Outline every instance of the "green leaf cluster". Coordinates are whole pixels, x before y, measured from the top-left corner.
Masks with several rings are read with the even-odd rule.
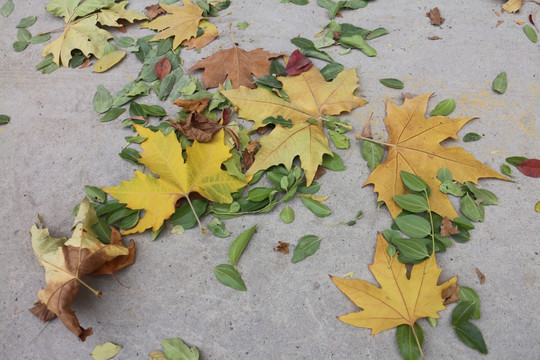
[[[477,350],[484,355],[488,353],[487,347],[480,329],[468,320],[473,319],[480,319],[480,301],[476,292],[472,289],[468,287],[460,287],[458,304],[454,309],[452,315],[452,326],[460,340],[469,347]]]
[[[35,24],[37,20],[37,16],[30,16],[22,19],[20,21],[16,26],[18,30],[17,33],[17,41],[13,43],[13,47],[14,51],[19,52],[23,51],[31,44],[38,44],[43,43],[47,41],[51,38],[51,34],[39,34],[33,37],[31,33],[27,28]],[[4,5],[5,8],[9,3],[9,2]]]
[[[163,348],[163,351],[158,350],[151,353],[150,356],[151,359],[162,360],[199,360],[199,350],[195,347],[190,347],[185,344],[182,339],[178,338],[171,339],[167,339],[160,341]]]
[[[322,0],[317,0],[317,4],[322,7],[328,10],[330,19],[334,19],[339,11],[342,9],[349,9],[354,10],[368,6],[369,0],[352,0],[344,1]]]

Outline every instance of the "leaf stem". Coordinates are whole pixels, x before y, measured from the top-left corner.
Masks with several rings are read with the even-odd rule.
[[[391,147],[396,147],[396,145],[395,144],[391,144],[380,141],[375,140],[370,138],[363,137],[362,135],[358,134],[356,134],[355,137],[358,140],[364,140],[379,144],[384,146]]]
[[[200,228],[202,233],[204,234],[208,231],[207,230],[202,224],[190,200],[188,195],[183,196],[185,197],[195,217]]]
[[[47,31],[38,33],[37,35],[39,36],[48,34],[54,32],[65,29],[65,28],[67,24],[66,25]]]
[[[430,260],[427,265],[426,269],[424,273],[425,274],[427,273],[433,260],[435,256],[435,232],[432,213],[429,201],[429,196],[426,189],[425,191],[424,189],[424,193],[426,201],[428,205],[428,212],[430,219],[431,229],[431,233],[430,233],[432,240],[432,252],[430,258]]]
[[[424,354],[420,343],[416,332],[413,324],[411,327],[420,353],[422,360],[427,360],[427,359]]]
[[[78,277],[77,276],[77,281],[78,281],[92,292],[93,292],[96,297],[101,297],[102,293],[101,291],[98,291],[94,289],[86,283],[81,279]]]

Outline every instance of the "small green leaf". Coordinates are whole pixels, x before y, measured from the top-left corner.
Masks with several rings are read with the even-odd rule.
[[[55,71],[61,67],[55,63],[53,63],[47,66],[42,70],[42,74],[49,74]]]
[[[484,189],[480,189],[478,188],[470,182],[465,182],[465,184],[469,191],[473,193],[476,199],[477,200],[481,200],[481,204],[484,205],[498,205],[498,199],[496,195],[492,192]]]
[[[26,42],[29,43],[32,37],[31,33],[26,29],[24,28],[19,28],[17,32],[17,39],[22,42]]]
[[[8,124],[10,121],[10,117],[6,115],[0,115],[0,125]]]
[[[231,233],[225,228],[225,224],[219,219],[215,217],[214,217],[211,222],[210,221],[207,225],[214,235],[221,238],[225,238],[231,235]]]
[[[329,81],[333,80],[336,76],[344,70],[344,66],[341,64],[334,62],[333,62],[323,67],[320,71],[321,75],[324,77],[325,81]]]
[[[248,194],[248,199],[251,201],[256,202],[260,202],[265,200],[268,199],[271,193],[277,191],[273,188],[261,187],[257,187],[252,189],[251,189]]]
[[[461,325],[467,322],[471,318],[474,308],[475,303],[467,301],[459,301],[461,302],[457,305],[452,314],[452,326],[456,326]]]
[[[227,264],[220,264],[214,268],[214,272],[217,279],[223,284],[232,288],[236,290],[243,291],[247,291],[247,288],[238,270],[231,265]]]
[[[452,180],[448,181],[448,180],[443,182],[440,186],[440,191],[446,194],[451,194],[455,196],[462,196],[467,192],[463,189],[464,188]]]
[[[102,85],[99,85],[93,98],[93,104],[94,110],[98,113],[103,113],[109,110],[113,103],[113,98],[108,90]]]
[[[348,137],[333,130],[328,130],[330,135],[330,137],[334,145],[339,149],[348,149],[350,146],[350,140]]]
[[[321,238],[313,235],[306,235],[299,239],[298,243],[294,250],[293,256],[291,260],[294,263],[298,262],[314,254],[318,250],[320,246]]]
[[[138,136],[126,136],[125,139],[128,143],[134,143],[139,144],[143,143],[147,139],[146,137]]]
[[[389,34],[389,31],[387,29],[383,28],[378,28],[371,31],[366,35],[365,40],[370,40],[384,35]]]
[[[442,183],[446,182],[447,181],[452,181],[452,175],[450,171],[445,167],[444,167],[440,169],[437,174],[437,179]]]
[[[140,218],[140,213],[137,211],[127,216],[117,223],[117,225],[121,230],[121,231],[132,228],[137,224]]]
[[[158,97],[162,101],[166,99],[169,95],[176,81],[176,77],[174,73],[170,72],[172,73],[170,73],[164,77],[159,88]]]
[[[105,72],[113,67],[117,64],[126,56],[126,52],[122,50],[116,50],[108,52],[98,59],[94,65],[93,72],[100,73]]]
[[[170,222],[175,226],[179,225],[186,229],[190,229],[197,225],[197,219],[195,216],[191,207],[187,202],[177,209],[174,214],[170,218]],[[191,200],[193,208],[196,212],[196,216],[200,218],[206,210],[207,205],[207,201],[201,199]]]
[[[141,156],[135,149],[129,148],[124,148],[119,154],[120,157],[131,162],[132,162],[137,165],[143,165],[137,160],[141,158]]]
[[[107,223],[108,225],[112,225],[120,221],[129,216],[133,215],[134,213],[138,213],[138,211],[129,209],[125,207],[123,207],[118,210],[111,212],[106,218]]]
[[[135,45],[135,41],[133,38],[129,37],[114,37],[114,40],[116,44],[120,47],[125,48]]]
[[[330,209],[325,205],[321,203],[320,202],[308,197],[301,197],[302,201],[304,204],[315,216],[320,217],[326,217],[330,215],[331,213]]]
[[[501,94],[504,94],[507,88],[507,76],[506,72],[501,72],[501,73],[497,75],[497,77],[493,80],[492,87],[493,90]]]
[[[414,213],[418,213],[429,210],[429,206],[426,199],[422,196],[415,194],[406,194],[404,195],[393,196],[394,201],[403,209]]]
[[[46,57],[37,65],[35,67],[36,70],[40,70],[54,63],[54,62],[52,54],[51,54]]]
[[[98,238],[102,243],[109,244],[110,242],[111,231],[109,226],[103,218],[98,218],[98,222],[97,223],[93,225],[92,229],[98,237]]]
[[[263,120],[262,123],[265,124],[271,123],[272,124],[279,125],[285,128],[292,128],[293,124],[292,120],[288,119],[284,119],[281,115],[276,116],[278,117],[268,117]]]
[[[460,286],[459,295],[459,299],[458,303],[466,302],[470,302],[474,304],[474,308],[472,313],[471,316],[473,319],[480,319],[481,315],[480,310],[480,300],[478,295],[472,288],[463,286]]]
[[[164,350],[164,353],[167,359],[168,360],[199,360],[199,350],[195,347],[189,348],[179,337],[174,339],[170,339],[162,340],[161,344]]]
[[[29,44],[29,42],[23,41],[17,41],[13,43],[13,48],[15,52],[21,52],[25,50]]]
[[[281,220],[285,223],[288,224],[293,222],[295,218],[295,215],[293,209],[288,206],[287,206],[281,211],[280,216]]]
[[[502,164],[501,167],[501,173],[508,176],[513,178],[515,176],[512,173],[511,168],[506,164]]]
[[[257,225],[254,226],[243,232],[234,240],[229,249],[229,261],[231,265],[236,266],[237,263],[241,255],[251,238],[253,234],[256,230]]]
[[[410,190],[414,192],[420,192],[427,191],[429,195],[429,188],[426,182],[419,177],[411,173],[401,170],[400,171],[400,175],[403,182],[406,187]]]
[[[394,244],[395,241],[398,240],[403,239],[399,232],[398,232],[394,230],[386,229],[387,230],[383,230],[383,235],[384,237],[389,243]]]
[[[456,106],[455,101],[451,98],[449,98],[438,103],[434,109],[432,110],[430,114],[434,116],[440,115],[442,116],[446,116],[450,114],[454,111]]]
[[[414,334],[416,332],[420,345],[422,347],[424,338],[422,329],[418,323],[414,323],[414,332],[412,327],[410,325],[406,324],[399,325],[396,330],[396,338],[400,352],[404,360],[417,360],[420,356],[420,350]]]
[[[505,159],[505,161],[514,166],[517,166],[523,162],[527,160],[527,158],[526,157],[518,156],[512,156],[514,157],[509,157]]]
[[[247,29],[247,28],[249,25],[249,23],[245,21],[237,23],[237,26],[239,30],[243,30]]]
[[[323,157],[322,165],[323,167],[333,171],[343,171],[347,169],[344,165],[343,162],[342,158],[338,154],[333,152],[333,157],[329,154],[324,154]]]
[[[127,110],[124,108],[115,108],[117,109],[112,109],[107,112],[99,121],[102,122],[108,122],[116,119]]]
[[[537,43],[538,41],[538,35],[536,31],[529,25],[528,24],[523,27],[523,30],[526,35],[528,39],[534,43]]]
[[[93,351],[91,355],[95,360],[108,360],[114,357],[121,351],[122,347],[111,342],[106,342],[108,343],[101,344],[96,346]]]
[[[369,57],[373,57],[377,55],[376,50],[372,47],[365,41],[364,37],[358,34],[348,36],[341,36],[338,41],[346,47],[352,47],[356,48],[360,50]],[[394,88],[399,88],[399,89],[403,88],[403,83],[396,79],[383,79],[379,81],[384,84],[383,85]],[[386,84],[382,81],[387,81],[392,80],[391,82],[392,86]],[[401,85],[397,84],[398,81]],[[400,87],[394,87],[396,86],[402,86]]]
[[[41,35],[34,36],[30,39],[30,43],[33,44],[39,44],[43,43],[47,41],[51,38],[51,34],[45,34]]]
[[[391,258],[395,256],[397,253],[396,247],[394,245],[390,244],[388,244],[387,249],[387,253]]]
[[[482,136],[476,133],[470,132],[472,133],[468,133],[463,137],[463,141],[466,142],[471,142],[480,140],[482,137]]]
[[[425,237],[431,233],[431,226],[429,222],[424,218],[417,215],[411,214],[405,215],[400,215],[395,218],[395,221],[398,227],[402,232],[408,236],[416,238],[421,238]]]
[[[393,78],[386,78],[384,79],[379,79],[380,83],[387,87],[395,89],[402,89],[405,87],[404,86],[403,82],[397,79]]]
[[[107,199],[107,195],[103,190],[99,188],[94,186],[90,186],[86,185],[85,187],[85,191],[88,196],[92,201],[100,203],[104,203]]]
[[[106,215],[121,208],[125,207],[125,204],[120,203],[116,200],[113,199],[106,202],[97,206],[95,210],[98,217],[100,217],[104,215]]]
[[[16,25],[17,28],[25,28],[34,25],[37,20],[37,17],[35,16],[30,16],[28,17],[22,18],[19,23],[19,24]]]
[[[409,239],[405,239],[401,238],[402,239],[394,239],[393,244],[397,246],[401,254],[407,258],[417,261],[418,260],[422,260],[430,256],[425,243],[422,239],[417,239],[413,238]]]
[[[471,348],[475,349],[484,354],[488,353],[487,347],[481,332],[475,325],[469,322],[454,327],[456,333],[462,342]]]
[[[462,213],[471,220],[476,222],[480,222],[484,220],[485,213],[484,208],[481,204],[477,204],[469,194],[467,194],[461,198],[460,202],[461,208]]]
[[[426,319],[430,325],[434,328],[437,326],[438,320],[438,319],[431,317],[427,317]]]
[[[13,12],[14,8],[14,4],[12,0],[7,0],[5,4],[3,5],[1,10],[0,12],[2,16],[7,17]]]
[[[361,143],[361,153],[363,157],[367,162],[369,169],[373,171],[381,162],[385,152],[385,149],[383,145],[369,141],[370,140],[363,140]]]
[[[167,116],[167,114],[166,110],[162,107],[158,105],[151,105],[139,104],[142,109],[147,116],[155,116],[160,117]]]

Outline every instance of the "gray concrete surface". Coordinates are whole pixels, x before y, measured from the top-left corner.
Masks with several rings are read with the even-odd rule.
[[[83,185],[111,186],[131,177],[135,166],[117,157],[129,132],[116,123],[99,123],[90,103],[98,83],[115,92],[136,75],[141,65],[132,55],[109,73],[95,74],[88,68],[80,70],[61,69],[48,76],[35,71],[43,45],[30,46],[23,54],[11,50],[19,18],[37,14],[38,22],[30,29],[33,34],[59,26],[62,21],[44,12],[45,1],[18,1],[10,18],[0,17],[0,113],[11,115],[11,124],[0,127],[0,191],[2,198],[0,209],[0,309],[0,359],[89,359],[93,346],[110,340],[124,347],[117,359],[145,359],[151,351],[160,348],[160,339],[178,337],[200,349],[202,359],[400,359],[393,329],[371,338],[369,330],[343,324],[335,317],[357,309],[330,281],[327,274],[341,275],[354,271],[357,278],[373,279],[366,265],[372,262],[377,232],[389,227],[392,221],[386,209],[376,210],[374,189],[361,187],[369,172],[354,140],[349,151],[339,151],[349,169],[342,173],[327,173],[320,181],[333,215],[321,220],[309,213],[297,198],[292,203],[297,219],[288,226],[279,221],[279,208],[266,215],[248,216],[225,222],[233,237],[221,239],[194,229],[181,236],[170,233],[170,228],[153,244],[147,234],[134,236],[138,249],[136,264],[117,274],[131,289],[122,288],[111,276],[87,279],[105,295],[99,300],[83,288],[73,306],[83,326],[93,326],[95,334],[82,343],[57,320],[45,325],[28,312],[44,283],[44,274],[32,252],[29,230],[39,212],[53,235],[69,235],[73,217],[70,210],[84,197]],[[400,91],[382,87],[377,79],[396,76],[406,84],[404,91],[415,93],[436,92],[431,108],[440,100],[453,97],[458,104],[453,116],[478,116],[459,133],[475,132],[486,135],[478,142],[464,143],[460,140],[448,142],[464,147],[484,163],[498,169],[508,155],[540,156],[539,136],[540,48],[528,40],[515,20],[523,20],[540,6],[527,1],[520,13],[496,15],[503,0],[456,1],[376,0],[363,9],[343,12],[343,21],[367,28],[386,27],[391,34],[371,41],[379,56],[369,59],[357,50],[343,57],[335,47],[328,52],[347,67],[360,66],[360,87],[369,104],[346,117],[360,130],[373,111],[374,132],[384,134],[384,100],[401,101]],[[470,243],[456,245],[437,258],[443,268],[442,281],[459,274],[459,283],[476,289],[482,301],[482,320],[475,322],[483,333],[489,349],[487,357],[461,344],[450,327],[451,310],[441,312],[440,326],[434,329],[421,320],[425,335],[425,355],[431,359],[540,359],[540,312],[538,308],[540,269],[538,237],[540,215],[533,210],[540,197],[539,180],[516,174],[516,183],[483,179],[480,185],[498,194],[501,205],[487,208],[485,222],[478,224]],[[304,7],[271,0],[233,1],[228,15],[214,20],[222,36],[200,52],[181,51],[187,68],[220,48],[231,47],[226,23],[253,22],[244,32],[233,27],[237,42],[247,51],[261,46],[270,51],[290,53],[294,48],[289,39],[298,35],[312,39],[328,21],[327,12],[312,1]],[[240,261],[239,266],[249,290],[244,294],[217,283],[211,267],[226,262],[229,243],[244,229],[258,223],[258,231]],[[272,251],[278,240],[294,242],[308,232],[323,238],[320,250],[309,259],[293,265],[289,257]],[[491,80],[501,71],[508,72],[508,90],[503,96],[491,92]],[[424,13],[438,5],[447,21],[440,27],[431,26]],[[332,225],[352,218],[361,209],[365,217],[352,227]],[[131,0],[130,9],[143,10],[151,1]],[[150,33],[130,25],[127,35],[135,37]],[[474,268],[479,268],[486,276],[486,284],[480,285]],[[176,109],[170,103],[162,103],[172,116]],[[154,97],[147,97],[146,102],[159,103]],[[436,34],[441,40],[427,40]]]

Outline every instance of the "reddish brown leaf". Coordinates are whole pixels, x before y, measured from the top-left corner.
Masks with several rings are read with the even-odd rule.
[[[430,40],[437,40],[442,39],[438,36],[431,36],[427,38]]]
[[[252,140],[247,146],[243,154],[242,161],[242,167],[245,171],[246,170],[250,168],[254,161],[255,153],[255,151],[260,144],[258,141]]]
[[[118,28],[118,30],[122,33],[126,33],[127,31],[127,30],[126,26],[122,25],[121,24]]]
[[[317,168],[317,169],[313,178],[313,180],[316,180],[322,176],[326,173],[326,169],[320,165]]]
[[[213,135],[220,130],[223,126],[217,122],[206,116],[196,112],[191,112],[188,116],[185,121],[179,122],[169,119],[170,124],[176,129],[190,140],[196,140],[200,142],[210,142]]]
[[[200,113],[201,113],[205,110],[209,103],[210,99],[208,98],[202,98],[204,99],[191,100],[177,99],[173,101],[173,105],[174,104],[185,109],[186,111],[190,112],[194,111]]]
[[[286,66],[286,73],[289,75],[297,75],[310,69],[314,64],[303,54],[299,50],[295,50],[291,55]]]
[[[170,61],[166,58],[163,58],[157,62],[154,69],[155,70],[155,74],[158,76],[159,80],[163,80],[164,77],[170,73],[171,69],[171,65]]]
[[[150,20],[152,20],[159,16],[160,15],[164,14],[167,12],[158,4],[151,5],[146,7],[145,10],[146,8],[147,15]]]
[[[484,274],[477,268],[476,267],[476,272],[480,280],[480,284],[484,284],[486,280],[486,278]]]
[[[115,272],[135,262],[135,245],[133,240],[130,240],[129,246],[127,247],[129,252],[127,255],[122,255],[115,258],[103,264],[103,265],[92,272],[91,275],[95,276],[108,274],[113,276]],[[111,231],[110,244],[124,246],[122,242],[122,236],[118,230],[114,227],[111,227]]]
[[[371,138],[372,136],[371,125],[369,121],[364,127],[361,134],[363,138],[364,137],[367,138]]]
[[[442,220],[442,222],[440,230],[440,235],[443,237],[447,237],[451,235],[460,233],[460,232],[457,226],[453,226],[452,222],[450,220],[446,215]]]
[[[231,109],[229,108],[224,108],[222,112],[222,119],[221,123],[224,125],[227,125],[229,122],[230,117],[231,113]]]
[[[42,321],[45,322],[51,321],[57,317],[55,313],[47,309],[47,306],[40,301],[38,301],[34,303],[34,307],[30,309],[28,310]]]
[[[536,12],[532,12],[529,16],[529,20],[531,24],[536,27],[538,31],[538,28],[536,26],[536,18],[537,12],[535,11]]]
[[[286,242],[278,241],[278,245],[274,248],[274,251],[278,251],[284,254],[289,254],[289,244],[291,243]]]
[[[518,169],[525,175],[529,177],[537,178],[540,177],[540,160],[538,159],[528,159],[517,165]]]
[[[81,66],[79,67],[80,69],[85,68],[91,65],[91,60],[90,58],[86,58]]]
[[[500,26],[503,22],[504,24],[504,20],[499,20],[496,25],[496,27]]]
[[[233,88],[237,88],[244,86],[251,88],[255,87],[253,80],[252,74],[257,77],[268,75],[270,70],[270,63],[269,59],[281,56],[281,54],[267,52],[260,48],[248,52],[235,46],[232,48],[218,51],[210,56],[199,61],[189,69],[191,71],[197,69],[204,69],[202,79],[203,83],[206,88],[212,88],[217,87],[228,79],[230,80]]]
[[[431,22],[431,25],[435,25],[438,26],[444,23],[445,20],[446,19],[441,17],[438,7],[436,7],[432,9],[427,13],[426,12],[426,16],[430,18]]]
[[[444,300],[443,305],[447,306],[448,305],[455,302],[459,301],[459,292],[460,288],[458,284],[453,284],[443,291],[441,295]]]
[[[270,127],[266,126],[262,126],[264,127],[260,127],[256,129],[257,134],[259,135],[263,135],[267,133],[267,132],[271,130]]]

